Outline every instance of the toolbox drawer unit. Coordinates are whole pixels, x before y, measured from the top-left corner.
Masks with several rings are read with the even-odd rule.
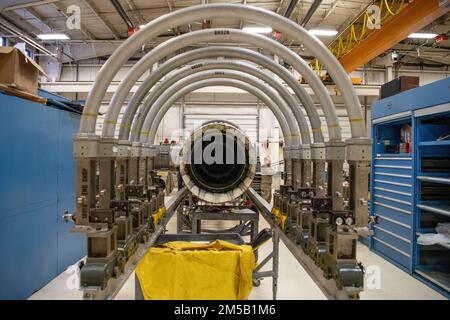
[[[450,78],[449,78],[375,102],[372,107],[373,158],[371,168],[371,196],[370,211],[372,215],[377,217],[377,223],[373,225],[373,235],[369,242],[370,249],[446,296],[450,298],[450,246],[446,244],[424,246],[417,243],[418,236],[422,233],[435,233],[435,227],[440,223],[450,222]],[[411,139],[409,144],[404,139],[405,133]]]

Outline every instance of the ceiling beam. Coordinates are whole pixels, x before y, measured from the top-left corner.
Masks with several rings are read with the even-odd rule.
[[[0,29],[2,29],[6,31],[16,37],[20,39],[29,45],[33,47],[44,54],[51,56],[55,56],[56,55],[36,41],[36,39],[31,38],[26,32],[19,28],[18,27],[7,20],[0,16]]]
[[[284,14],[284,17],[289,18],[292,14],[294,10],[298,3],[298,0],[290,0],[289,4],[288,5]]]
[[[129,29],[134,29],[136,26],[128,15],[125,10],[121,4],[118,0],[110,0],[111,3],[115,9],[117,13],[125,23]]]
[[[92,0],[84,0],[84,1],[97,18],[100,20],[111,33],[116,40],[120,39],[120,35],[119,34],[111,24],[101,16],[98,9]]]
[[[280,14],[280,12],[282,9],[284,4],[284,0],[280,0],[278,4],[277,2],[278,6],[276,10],[275,11],[275,12]]]
[[[334,2],[330,4],[330,8],[324,12],[324,13],[322,17],[319,22],[314,24],[315,25],[310,25],[310,28],[313,29],[321,26],[323,22],[325,22],[332,13],[334,12],[338,5],[340,1],[341,0],[334,0]]]
[[[326,11],[323,17],[322,21],[327,19],[336,8],[338,5],[340,0],[334,0],[334,1],[331,5],[329,10]]]
[[[37,20],[47,27],[51,33],[55,28],[49,23],[47,19],[46,19],[42,16],[34,9],[32,7],[28,7],[23,10],[25,10]],[[43,32],[46,30],[40,30]]]
[[[347,28],[361,13],[363,9],[367,8],[368,4],[372,2],[374,0],[365,0],[358,8],[350,9],[344,8],[347,10],[353,10],[353,14],[350,15],[337,29],[337,30],[339,34]]]
[[[359,43],[356,47],[339,60],[346,71],[349,73],[370,61],[408,37],[412,33],[418,31],[431,23],[449,11],[448,0],[446,5],[439,6],[438,1],[422,0],[415,0],[386,22],[381,29],[375,30],[365,39]]]
[[[413,58],[421,60],[425,60],[435,62],[441,64],[450,65],[450,58],[449,51],[445,49],[436,48],[430,47],[424,47],[416,49],[412,49],[406,45],[398,45],[394,47],[395,51],[401,55],[404,55]]]
[[[36,6],[57,2],[60,0],[42,0],[40,1],[36,1],[23,4],[9,6],[2,9],[0,9],[0,12],[5,12],[19,9],[28,8]]]
[[[301,22],[301,26],[305,27],[322,3],[323,0],[314,0],[314,1],[304,17]]]
[[[137,22],[138,25],[145,23],[146,23],[146,21],[142,15],[137,7],[132,0],[125,0],[126,3],[132,14]]]

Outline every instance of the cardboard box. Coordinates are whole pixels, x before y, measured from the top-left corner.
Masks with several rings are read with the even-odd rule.
[[[18,49],[13,47],[0,46],[0,83],[4,84],[11,87],[36,95],[38,87],[38,79],[39,73],[47,76],[43,69],[35,62]]]
[[[414,88],[419,87],[419,77],[403,76],[400,77],[389,82],[381,86],[380,93],[381,99],[383,99],[397,94]]]

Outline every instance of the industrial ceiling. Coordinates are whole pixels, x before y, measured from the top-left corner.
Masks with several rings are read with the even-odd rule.
[[[107,57],[127,37],[130,28],[137,28],[171,11],[195,5],[213,3],[239,3],[264,8],[286,16],[309,29],[333,29],[339,32],[343,31],[373,0],[231,0],[227,1],[215,0],[69,0],[3,0],[0,4],[0,34],[11,34],[10,29],[5,28],[5,24],[12,24],[18,31],[54,52],[58,46],[65,52],[61,62],[72,62],[92,58]],[[429,65],[446,69],[450,63],[449,50],[450,41],[444,41],[438,44],[429,40],[407,39],[392,49],[398,50],[404,62],[417,65]],[[147,44],[145,50],[149,50],[157,44],[179,34],[208,27],[242,28],[246,26],[253,26],[252,22],[235,19],[212,19],[212,21],[198,21],[169,30],[154,42]],[[446,14],[422,30],[447,35],[450,31],[450,15]],[[66,25],[68,10],[73,4],[81,9],[81,29],[69,30]],[[38,33],[66,33],[71,40],[41,43],[35,38]],[[306,58],[310,53],[305,51],[300,43],[292,43],[282,37],[278,39]],[[319,37],[325,44],[329,44],[336,37]]]

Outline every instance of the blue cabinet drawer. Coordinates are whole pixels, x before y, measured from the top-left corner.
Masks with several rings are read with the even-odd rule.
[[[397,235],[400,237],[407,239],[411,239],[412,229],[410,225],[401,222],[394,218],[383,215],[379,214],[381,215],[378,215],[379,218],[377,226],[381,228]]]
[[[379,196],[380,198],[389,200],[390,199],[394,202],[412,206],[413,202],[412,192],[404,192],[393,189],[395,188],[374,187],[373,192],[374,192],[373,196]]]
[[[381,239],[388,244],[393,246],[401,251],[410,255],[411,255],[412,249],[411,241],[410,239],[400,235],[385,228],[379,225],[375,225],[377,226],[374,226],[374,236],[379,239]]]
[[[374,179],[380,180],[387,184],[394,185],[403,186],[411,188],[413,186],[414,180],[413,182],[413,177],[411,173],[395,173],[381,172],[375,171],[374,174]]]
[[[388,190],[392,190],[395,192],[389,191],[392,193],[396,192],[405,195],[413,195],[413,185],[411,181],[410,181],[406,183],[401,183],[389,177],[377,176],[376,175],[373,179],[372,184],[374,189],[377,190],[376,188]]]
[[[411,255],[400,250],[391,245],[385,241],[376,237],[372,237],[372,250],[378,253],[387,258],[394,263],[404,268],[409,271],[411,271]]]
[[[393,166],[411,167],[412,165],[412,157],[394,157],[380,156],[376,156],[373,161],[374,165]]]
[[[378,202],[377,199],[374,199],[373,204],[372,213],[374,215],[391,219],[399,223],[410,227],[412,224],[412,216],[410,211],[406,210],[396,207],[390,205],[385,202]]]

